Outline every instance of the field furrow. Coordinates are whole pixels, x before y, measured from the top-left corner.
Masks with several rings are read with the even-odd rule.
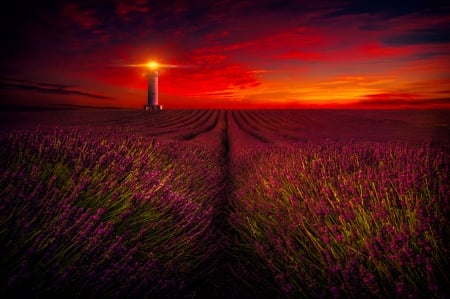
[[[302,131],[298,128],[294,129],[288,129],[284,126],[279,123],[272,123],[266,119],[262,115],[260,111],[245,111],[246,116],[248,116],[248,121],[254,124],[251,126],[259,128],[260,135],[264,135],[270,140],[275,142],[292,141],[303,141],[306,139],[301,136],[304,135],[304,131]]]
[[[159,132],[149,133],[149,135],[160,136],[169,139],[177,139],[188,140],[191,136],[195,136],[199,132],[204,130],[203,126],[208,126],[208,120],[212,119],[213,111],[201,111],[201,113],[197,113],[193,118],[188,121],[185,121],[183,126],[178,125],[164,128]]]
[[[178,113],[172,113],[166,110],[156,111],[148,113],[144,111],[141,112],[144,117],[146,122],[143,123],[143,125],[149,128],[155,127],[165,129],[170,129],[183,127],[187,123],[191,123],[194,119],[199,117],[203,113],[200,111],[191,110],[183,111],[175,111]],[[168,114],[167,118],[165,114]],[[153,116],[158,116],[156,118]]]
[[[0,297],[5,298],[112,298],[329,298],[443,298],[449,293],[448,258],[449,212],[450,118],[447,113],[432,111],[328,111],[322,110],[274,111],[164,110],[160,111],[110,110],[64,111],[0,114],[0,191]]]
[[[128,127],[135,132],[145,132],[146,135],[151,136],[158,136],[171,139],[180,139],[183,135],[188,135],[202,126],[202,125],[208,118],[211,113],[210,111],[194,110],[190,110],[174,115],[169,115],[171,116],[169,121],[163,122],[153,120],[151,111],[148,115],[144,114],[148,122],[143,121],[140,123],[134,123]],[[163,115],[167,111],[156,111],[159,115]],[[159,123],[156,125],[152,125],[152,123]]]
[[[238,111],[231,111],[231,116],[233,121],[236,125],[238,129],[245,133],[249,136],[263,143],[268,143],[269,141],[268,139],[261,134],[259,134],[256,132],[249,126],[248,121],[245,117],[242,112]]]
[[[266,143],[248,134],[239,128],[239,127],[233,116],[233,111],[224,111],[224,117],[227,123],[228,133],[229,135],[230,151],[233,151],[234,148],[240,147],[243,149],[250,149],[256,147],[263,147]]]
[[[265,121],[268,125],[272,125],[276,127],[280,127],[286,129],[297,129],[300,124],[301,127],[302,121],[301,117],[299,120],[298,116],[298,112],[297,112],[293,115],[288,113],[288,111],[282,110],[278,111],[258,111],[261,116],[265,119]]]
[[[175,123],[171,124],[170,127],[175,128],[189,128],[196,127],[197,125],[202,123],[207,115],[212,111],[206,110],[193,110],[193,113],[189,116],[182,120],[184,121],[179,121],[177,122],[175,118]]]
[[[224,115],[223,111],[215,110],[210,113],[207,121],[200,127],[196,128],[196,130],[190,134],[184,135],[181,139],[188,140],[192,140],[196,142],[203,143],[201,142],[210,143],[206,141],[209,139],[218,140],[222,130],[223,126],[224,119],[223,115]]]
[[[202,115],[200,119],[199,117],[196,122],[185,128],[185,132],[177,137],[177,138],[185,140],[190,140],[194,138],[198,135],[209,130],[213,129],[215,125],[215,121],[217,120],[217,111],[211,110],[209,110]]]

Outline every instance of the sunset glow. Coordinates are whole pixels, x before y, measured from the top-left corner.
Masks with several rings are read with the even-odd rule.
[[[69,1],[45,5],[32,4],[25,8],[15,4],[9,4],[1,21],[4,40],[1,55],[0,85],[1,99],[0,105],[27,105],[32,106],[65,104],[110,107],[139,108],[146,100],[146,87],[145,68],[162,68],[165,78],[160,83],[160,101],[167,108],[292,108],[313,107],[360,108],[450,108],[450,41],[446,30],[450,25],[450,6],[416,1],[404,5],[383,1],[372,2],[362,1],[317,1],[313,3],[302,1],[196,1],[194,5],[184,1],[162,4],[144,0],[118,0],[104,5],[96,2],[80,4]],[[152,57],[158,57],[159,64],[147,61]]]

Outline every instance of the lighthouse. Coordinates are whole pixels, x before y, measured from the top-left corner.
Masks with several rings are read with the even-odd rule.
[[[147,64],[148,70],[147,74],[148,84],[148,104],[144,106],[144,110],[161,110],[163,105],[159,105],[158,100],[158,80],[159,74],[158,63],[156,62],[151,62]]]

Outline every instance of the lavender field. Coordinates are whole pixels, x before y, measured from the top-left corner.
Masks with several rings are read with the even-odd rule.
[[[154,111],[81,109],[73,110],[0,112],[0,297],[5,298],[285,298],[448,298],[450,186],[450,115],[448,111],[294,110],[277,111],[261,110],[172,110]]]

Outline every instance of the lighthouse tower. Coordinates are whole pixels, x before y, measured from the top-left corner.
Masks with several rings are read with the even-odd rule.
[[[151,62],[147,64],[148,69],[149,69],[147,74],[148,84],[148,104],[144,106],[144,110],[161,110],[163,106],[158,104],[158,79],[159,75],[158,64],[155,62]]]

